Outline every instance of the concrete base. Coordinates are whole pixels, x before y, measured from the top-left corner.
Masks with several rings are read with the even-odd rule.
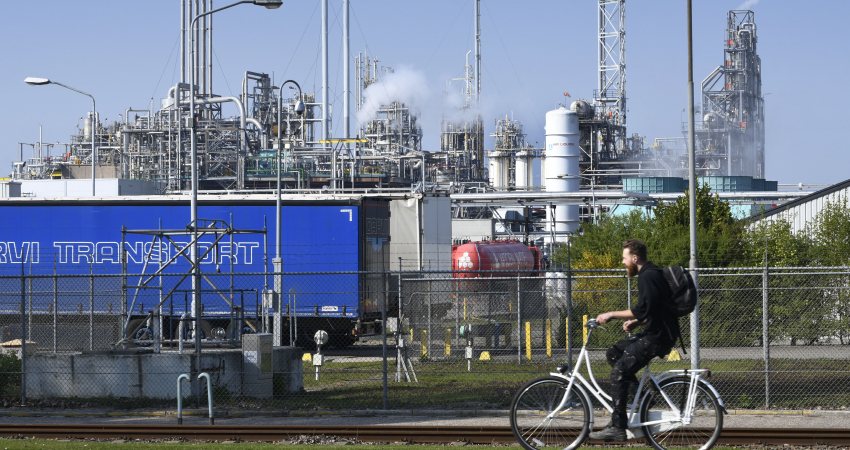
[[[176,398],[176,378],[183,373],[192,374],[196,361],[195,355],[191,353],[163,352],[158,354],[124,352],[76,353],[37,353],[27,357],[26,388],[28,398],[101,398],[105,397],[171,399]],[[274,376],[261,381],[268,386],[264,389],[258,389],[256,376],[249,376],[250,370],[246,371],[242,350],[205,350],[201,358],[201,371],[210,373],[214,387],[226,390],[235,396],[249,396],[265,398],[290,392],[299,392],[303,390],[302,349],[290,347],[275,347],[273,351],[273,364]],[[190,393],[189,386],[184,385],[184,392]]]

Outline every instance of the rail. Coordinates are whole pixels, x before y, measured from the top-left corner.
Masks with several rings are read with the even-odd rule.
[[[220,441],[237,439],[244,441],[276,441],[306,435],[339,437],[367,442],[390,442],[401,441],[424,444],[462,442],[481,444],[514,443],[514,438],[509,427],[505,426],[354,426],[288,425],[193,425],[183,426],[159,424],[153,425],[123,424],[0,424],[0,436],[70,439],[135,439],[180,438],[190,440]],[[725,445],[817,445],[850,446],[850,429],[802,428],[798,429],[733,428],[723,430],[718,443]],[[588,441],[593,445],[600,442]]]

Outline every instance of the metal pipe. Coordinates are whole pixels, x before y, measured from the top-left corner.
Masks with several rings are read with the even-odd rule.
[[[182,389],[182,385],[181,381],[185,380],[189,382],[189,375],[184,373],[177,377],[177,421],[178,425],[181,425],[183,421]]]
[[[180,15],[181,23],[180,48],[180,82],[185,84],[186,60],[186,32],[187,10],[186,6],[187,0],[181,0],[181,17]]]
[[[329,137],[328,118],[328,0],[322,0],[321,38],[322,54],[322,140],[326,141]]]
[[[187,313],[183,312],[180,317],[180,321],[178,325],[178,352],[182,354],[183,350],[183,339],[185,327],[185,321],[187,317]]]
[[[196,99],[190,103],[209,104],[232,102],[236,104],[239,109],[240,115],[240,150],[244,152],[247,148],[247,139],[245,130],[248,120],[243,102],[237,97],[227,96],[220,97],[212,97]],[[197,158],[196,148],[194,158]],[[191,105],[189,109],[194,109]]]
[[[209,419],[210,425],[214,425],[213,404],[213,396],[212,391],[211,380],[210,376],[207,372],[203,372],[198,375],[198,381],[202,378],[206,378],[207,386],[208,409]]]
[[[246,120],[246,124],[252,124],[257,128],[261,135],[261,148],[267,148],[268,144],[268,137],[265,129],[262,125],[257,119],[249,116]]]
[[[203,17],[201,22],[200,29],[199,56],[198,54],[199,62],[199,79],[198,79],[200,86],[199,93],[203,96],[207,96],[207,57],[208,21],[208,15],[204,13],[208,12],[208,0],[200,0],[201,4],[201,13]]]
[[[476,104],[479,100],[481,89],[480,75],[481,67],[480,30],[480,0],[476,0],[475,5],[475,79],[475,96]]]
[[[212,83],[213,77],[213,21],[214,17],[211,15],[205,19],[208,23],[207,36],[207,60],[208,66],[207,70],[206,93],[211,96],[213,93],[213,87]],[[213,6],[213,0],[208,0],[210,10]]]
[[[343,76],[344,80],[343,93],[344,130],[344,135],[343,137],[347,139],[351,137],[350,130],[350,71],[349,62],[350,58],[349,37],[349,0],[343,0]]]

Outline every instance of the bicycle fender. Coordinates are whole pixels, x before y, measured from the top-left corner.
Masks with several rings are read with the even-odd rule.
[[[699,382],[701,384],[706,388],[714,395],[717,400],[720,407],[724,413],[728,415],[728,412],[726,408],[723,400],[719,393],[713,385],[706,380],[700,379]]]
[[[724,414],[729,415],[726,407],[724,401],[715,387],[711,383],[701,377],[698,381],[699,385],[700,384],[712,393],[718,401],[718,403]],[[668,379],[677,377],[686,376],[680,373],[675,373],[665,372],[657,377],[659,385]]]

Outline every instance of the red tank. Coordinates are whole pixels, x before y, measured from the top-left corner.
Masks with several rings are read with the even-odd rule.
[[[453,246],[452,257],[453,277],[459,278],[496,277],[515,276],[519,271],[527,275],[529,271],[540,271],[542,264],[542,255],[535,246],[527,246],[515,240],[506,241],[492,241],[472,242]]]

